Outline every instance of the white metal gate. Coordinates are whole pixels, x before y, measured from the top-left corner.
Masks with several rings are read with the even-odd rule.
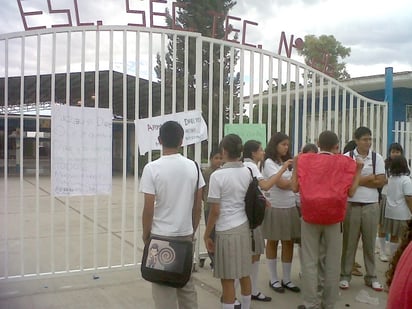
[[[403,122],[395,121],[394,140],[396,142],[400,143],[404,149],[404,155],[408,161],[410,167],[412,163],[412,122]]]
[[[360,125],[368,126],[374,134],[374,148],[381,153],[386,149],[387,108],[385,103],[368,99],[343,86],[337,81],[298,62],[264,50],[204,37],[196,33],[123,26],[101,26],[56,28],[0,35],[0,84],[2,91],[0,101],[2,196],[1,200],[0,279],[24,278],[30,276],[65,274],[138,265],[143,245],[140,238],[142,197],[138,192],[138,177],[144,164],[158,156],[158,151],[151,152],[146,156],[140,156],[137,151],[137,136],[133,120],[137,119],[196,109],[201,110],[208,125],[209,138],[206,144],[184,147],[184,154],[200,162],[206,162],[211,149],[222,138],[225,123],[266,123],[268,139],[275,131],[283,131],[291,137],[294,154],[304,143],[315,142],[319,132],[326,129],[334,130],[340,138],[342,147],[351,138],[353,130]],[[50,105],[57,103],[110,109],[113,113],[113,190],[110,196],[57,198],[51,194],[50,173]]]

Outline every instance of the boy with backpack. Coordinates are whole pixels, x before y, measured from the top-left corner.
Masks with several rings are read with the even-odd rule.
[[[352,156],[350,152],[345,154],[346,156],[355,158],[363,161],[364,165],[361,174],[358,187],[353,197],[348,200],[348,207],[344,221],[343,232],[343,242],[341,264],[341,276],[339,286],[342,289],[348,289],[351,278],[351,273],[357,249],[359,237],[362,237],[363,251],[365,269],[366,273],[364,277],[365,284],[376,291],[382,291],[383,287],[377,279],[375,265],[375,242],[379,217],[379,193],[377,189],[382,187],[385,182],[385,170],[384,161],[381,155],[376,153],[371,150],[372,140],[372,134],[370,129],[366,127],[360,127],[355,130],[354,135],[355,141],[357,146]]]
[[[301,226],[302,258],[302,289],[304,304],[297,309],[318,308],[333,308],[337,299],[340,267],[339,263],[342,247],[342,222],[345,216],[347,197],[353,195],[359,183],[360,175],[363,165],[362,161],[356,162],[349,158],[339,154],[339,143],[337,135],[330,131],[324,131],[319,135],[318,144],[320,153],[308,153],[300,154],[295,160],[295,166],[292,178],[292,187],[294,191],[300,193],[302,217]],[[323,285],[318,280],[319,276],[323,278]],[[321,257],[325,260],[320,261]]]

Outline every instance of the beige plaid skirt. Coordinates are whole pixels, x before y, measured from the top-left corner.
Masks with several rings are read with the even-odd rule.
[[[255,250],[253,251],[253,255],[264,254],[265,246],[265,244],[262,231],[262,226],[259,226],[253,230],[253,235],[255,243]]]
[[[213,272],[214,277],[224,279],[236,279],[249,276],[251,271],[251,262],[252,258],[251,243],[251,233],[249,227],[248,221],[239,226],[229,230],[223,231],[216,231],[215,246],[215,253],[214,274]]]
[[[379,223],[382,227],[384,225],[385,217],[385,210],[386,206],[387,198],[385,194],[382,194],[382,198],[379,204],[380,209],[379,218]]]
[[[269,207],[271,208],[266,208],[264,220],[262,225],[263,237],[269,240],[291,240],[296,239],[301,237],[300,230],[301,224],[299,214],[297,207],[285,208],[281,208]]]
[[[384,220],[383,225],[385,233],[388,233],[394,236],[401,238],[406,230],[407,230],[408,224],[408,220],[395,220],[397,219],[384,218]]]

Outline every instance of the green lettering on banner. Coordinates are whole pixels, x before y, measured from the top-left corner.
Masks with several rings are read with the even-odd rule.
[[[224,131],[224,135],[231,134],[235,134],[239,135],[242,140],[243,144],[249,140],[256,140],[261,142],[264,150],[266,146],[266,124],[225,124]]]

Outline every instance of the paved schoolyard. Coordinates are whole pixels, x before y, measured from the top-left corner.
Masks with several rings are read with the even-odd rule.
[[[139,266],[103,270],[67,273],[20,279],[0,280],[0,308],[113,308],[153,308],[150,284],[141,278]],[[65,249],[65,239],[62,235],[66,232],[64,218],[70,218],[70,231],[74,236],[70,238],[70,253],[69,258],[74,257],[78,260],[79,254],[79,244],[72,242],[80,241],[78,225],[74,228],[75,221],[83,221],[83,252],[87,254],[83,262],[85,267],[92,263],[100,263],[100,255],[104,255],[107,251],[106,241],[110,231],[115,260],[117,250],[123,248],[125,261],[133,260],[133,246],[137,247],[135,257],[139,262],[143,246],[141,242],[133,243],[133,223],[137,222],[140,226],[141,198],[139,194],[138,218],[134,221],[131,216],[133,209],[129,204],[133,204],[132,196],[134,188],[132,179],[127,178],[127,185],[123,187],[121,178],[114,178],[112,204],[114,205],[110,230],[107,224],[107,208],[98,200],[91,200],[91,206],[83,202],[74,201],[67,208],[64,199],[56,200],[52,212],[54,220],[53,237],[58,240],[54,248],[56,269],[66,264],[59,259],[66,256],[60,251]],[[40,178],[39,189],[40,210],[31,203],[36,197],[36,182],[34,178],[25,178],[24,187],[24,220],[19,214],[22,204],[19,200],[19,185],[18,178],[9,178],[6,186],[4,179],[0,180],[0,189],[7,188],[6,198],[0,198],[1,233],[0,262],[2,273],[6,266],[9,274],[19,273],[19,239],[22,235],[18,225],[24,223],[25,253],[26,268],[35,270],[36,264],[32,262],[38,257],[48,259],[49,250],[43,250],[50,241],[49,231],[50,201],[50,179]],[[336,308],[385,308],[387,296],[386,292],[376,292],[364,285],[362,277],[353,277],[350,290],[342,291]],[[213,278],[208,258],[203,268],[198,265],[193,275],[198,294],[199,308],[220,308],[219,302],[221,289],[219,280]],[[278,294],[270,289],[268,285],[269,276],[264,256],[260,270],[259,284],[262,291],[274,299],[268,303],[252,302],[252,308],[296,308],[301,302],[301,295],[287,291],[283,294]],[[355,297],[363,288],[370,296],[379,298],[379,305],[375,306],[355,301]],[[298,253],[295,249],[292,273],[292,280],[300,286]],[[382,283],[388,263],[380,262],[377,257],[377,274]],[[100,242],[96,250],[91,248],[93,231]],[[121,215],[122,198],[127,195],[127,207],[124,211],[125,217]],[[363,266],[360,244],[356,260]],[[198,238],[202,240],[204,225],[202,219]],[[204,252],[204,244],[200,242],[198,252]],[[137,227],[137,233],[140,240],[141,227]],[[37,216],[41,219],[38,225],[34,223]],[[89,257],[88,252],[98,255]],[[94,218],[99,218],[99,223],[94,222]],[[41,273],[44,264],[39,264]],[[5,260],[6,247],[9,252]],[[123,225],[124,232],[118,229]],[[60,238],[62,245],[58,244]]]

